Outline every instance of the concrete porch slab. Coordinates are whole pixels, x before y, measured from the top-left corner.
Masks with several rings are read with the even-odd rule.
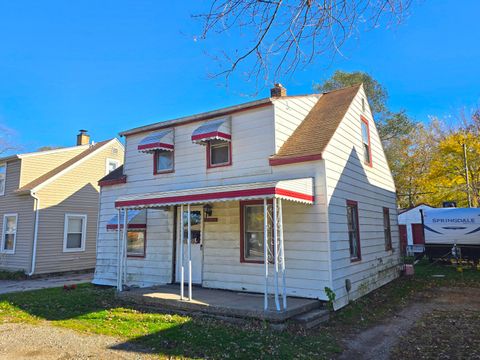
[[[148,288],[133,289],[119,293],[119,297],[140,304],[172,310],[176,310],[188,312],[201,312],[210,314],[230,317],[253,318],[275,322],[283,322],[295,316],[321,307],[322,303],[318,300],[292,297],[287,297],[287,310],[276,311],[274,299],[273,295],[269,297],[269,311],[264,311],[263,307],[264,301],[263,294],[232,291],[194,287],[192,292],[193,296],[192,301],[185,300],[181,300],[179,295],[180,291],[179,285],[167,285]],[[184,294],[188,293],[187,287]]]

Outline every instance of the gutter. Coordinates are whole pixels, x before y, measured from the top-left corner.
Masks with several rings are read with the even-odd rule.
[[[30,195],[35,199],[35,210],[34,229],[33,246],[32,251],[31,268],[29,274],[28,272],[28,276],[32,276],[34,274],[36,263],[37,244],[38,238],[38,232],[39,214],[40,200],[35,193],[31,193]]]

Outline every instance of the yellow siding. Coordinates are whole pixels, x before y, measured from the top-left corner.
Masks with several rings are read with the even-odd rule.
[[[18,195],[14,192],[18,187],[20,175],[20,160],[16,160],[7,163],[6,185],[5,194],[0,197],[0,237],[3,229],[3,220],[4,214],[14,213],[18,214],[17,235],[15,250],[14,254],[0,254],[0,269],[31,271],[30,270],[33,233],[34,207],[34,201],[32,197],[28,195]]]
[[[35,274],[90,269],[95,268],[97,219],[98,215],[99,189],[97,182],[106,174],[106,158],[115,159],[123,163],[123,149],[118,142],[111,142],[93,156],[62,176],[50,183],[38,192],[41,202],[37,255],[37,264]],[[64,227],[65,213],[87,214],[87,233],[85,251],[65,253],[63,251]],[[113,153],[112,148],[117,148],[117,153]]]
[[[80,146],[58,151],[41,153],[23,158],[22,161],[22,167],[19,187],[21,187],[36,179],[40,176],[54,169],[87,149],[87,146]]]

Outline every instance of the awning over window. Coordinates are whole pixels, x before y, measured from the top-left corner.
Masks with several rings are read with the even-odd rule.
[[[174,151],[174,134],[173,129],[169,129],[164,131],[153,133],[141,140],[138,146],[138,151],[143,152],[149,153],[158,150]]]
[[[314,200],[313,187],[313,178],[302,178],[300,179],[286,180],[229,185],[182,190],[127,196],[118,198],[115,203],[116,208],[130,208],[134,209],[156,207],[162,207],[174,205],[241,200],[266,199],[278,198],[308,204],[313,204]]]
[[[146,210],[130,210],[127,215],[128,229],[146,229]],[[116,231],[118,228],[118,214],[109,220],[106,226],[107,230],[112,230]],[[120,226],[123,230],[123,225],[124,217],[123,210],[120,219]]]
[[[204,145],[207,141],[211,140],[215,140],[231,141],[231,118],[223,118],[225,119],[216,120],[205,123],[196,129],[192,134],[192,142]]]

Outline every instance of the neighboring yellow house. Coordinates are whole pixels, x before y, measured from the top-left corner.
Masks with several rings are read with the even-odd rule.
[[[116,138],[96,143],[90,142],[90,136],[82,129],[77,138],[77,146],[66,148],[16,155],[0,158],[0,266],[1,270],[23,271],[29,275],[94,269],[96,253],[96,236],[98,216],[99,190],[98,181],[107,174],[123,164],[124,154],[124,147]]]

